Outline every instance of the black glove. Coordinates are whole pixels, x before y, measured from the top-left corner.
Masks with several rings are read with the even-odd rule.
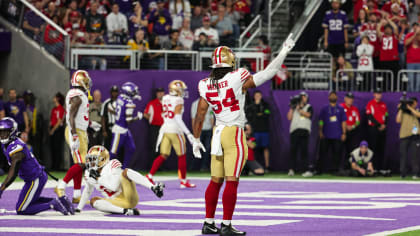
[[[151,187],[151,189],[159,199],[160,198],[163,196],[163,190],[165,187],[165,185],[163,183],[159,182],[157,184]]]
[[[92,168],[89,172],[89,177],[94,178],[96,181],[98,179],[100,175],[98,171],[93,169]]]

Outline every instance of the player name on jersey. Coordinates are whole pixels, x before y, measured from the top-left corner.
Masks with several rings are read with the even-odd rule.
[[[220,82],[217,84],[219,89],[228,87],[229,85],[228,86],[228,81],[224,81]],[[207,85],[208,90],[216,90],[217,88],[215,84],[211,84]]]

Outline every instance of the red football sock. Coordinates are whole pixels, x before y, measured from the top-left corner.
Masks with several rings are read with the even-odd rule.
[[[154,161],[151,169],[150,172],[151,175],[154,175],[163,163],[165,160],[160,154]]]
[[[218,198],[221,187],[224,184],[222,183],[215,183],[217,182],[210,181],[205,193],[205,198],[206,214],[206,218],[214,218],[217,205],[218,201]]]
[[[75,176],[76,175],[80,172],[79,171],[83,174],[83,169],[81,168],[79,164],[74,164],[74,165],[70,167],[70,168],[67,172],[64,178],[63,179],[63,180],[67,185]]]
[[[224,190],[222,201],[223,201],[223,220],[232,220],[233,213],[235,208],[237,197],[237,193],[238,181],[226,181],[226,186]]]
[[[179,178],[183,180],[186,179],[186,173],[187,169],[186,160],[186,156],[185,154],[178,157],[178,174]]]
[[[80,167],[78,171],[74,176],[73,178],[74,188],[76,190],[80,190],[81,188],[82,179],[83,175],[83,168],[82,168],[79,166]]]

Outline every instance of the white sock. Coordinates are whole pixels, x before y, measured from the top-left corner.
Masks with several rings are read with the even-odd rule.
[[[59,182],[57,186],[58,189],[65,189],[67,184],[61,179],[60,181],[59,179]]]
[[[228,225],[227,226],[231,224],[231,220],[224,220],[222,221],[224,225]]]
[[[116,206],[105,200],[96,200],[93,205],[94,208],[100,211],[112,213],[123,214],[124,212],[124,208],[123,208]]]
[[[213,224],[214,222],[214,218],[205,218],[205,222],[209,224]]]
[[[139,184],[149,189],[154,185],[145,177],[139,173],[130,169],[127,169],[127,176],[129,179],[137,184]]]
[[[74,189],[73,194],[73,198],[79,198],[81,195],[81,190],[79,189],[75,190],[77,189]]]

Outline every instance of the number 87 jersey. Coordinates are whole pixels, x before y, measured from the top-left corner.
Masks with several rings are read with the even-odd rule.
[[[246,120],[244,109],[245,101],[245,93],[243,93],[243,85],[251,74],[244,67],[228,73],[221,79],[217,80],[218,88],[212,83],[210,77],[200,81],[198,88],[201,97],[205,99],[214,112],[216,119],[216,125],[235,126],[244,127]]]

